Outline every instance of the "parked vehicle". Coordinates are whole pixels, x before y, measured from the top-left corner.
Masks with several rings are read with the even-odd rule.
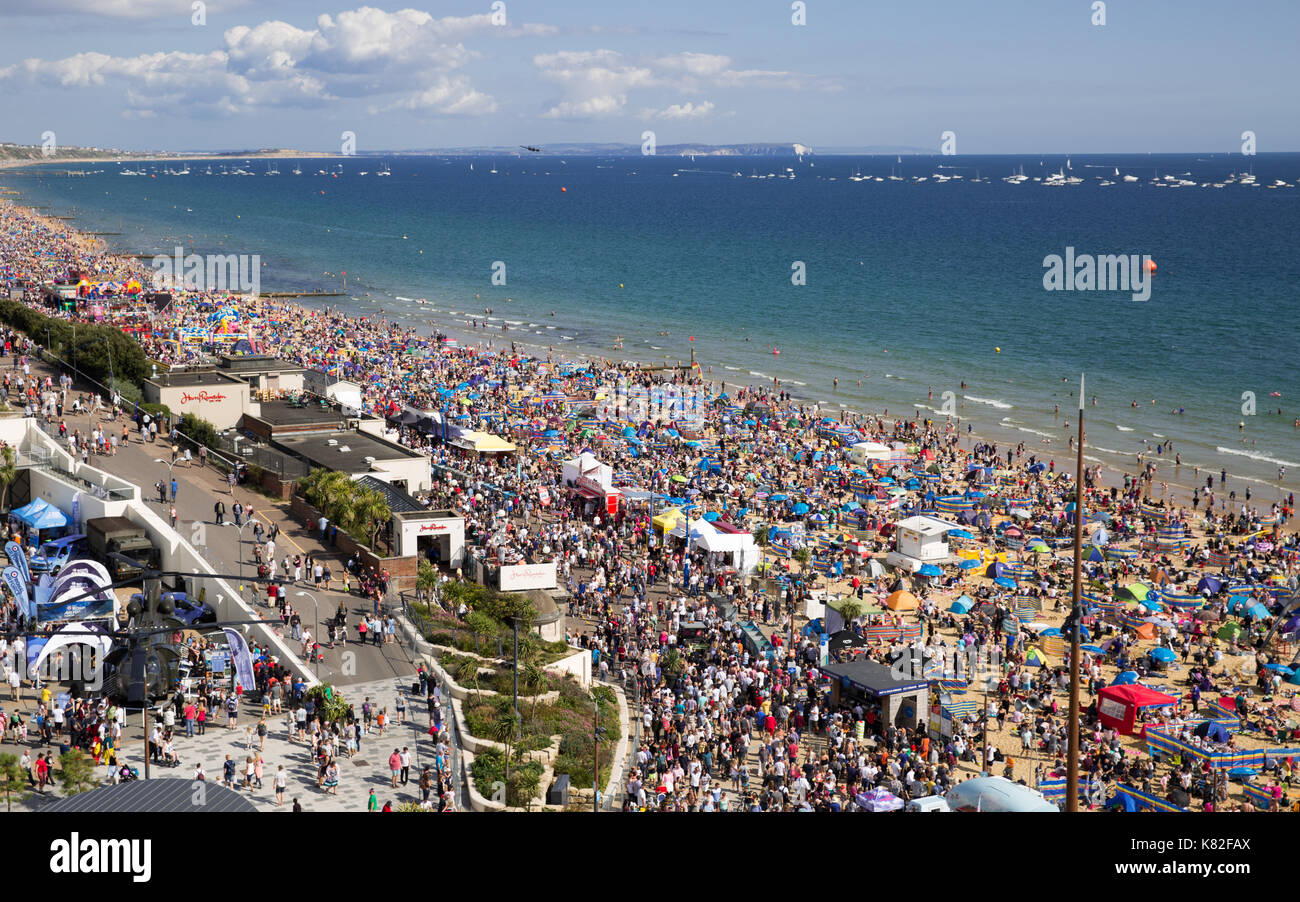
[[[163,600],[172,602],[174,610],[173,616],[187,627],[192,627],[217,622],[217,616],[215,610],[207,604],[191,598],[184,592],[166,592],[161,595]],[[139,601],[143,606],[143,593],[136,593],[131,596],[131,601]]]
[[[160,565],[161,556],[143,528],[123,517],[92,518],[86,522],[88,545],[91,554],[106,567],[114,582],[119,582],[139,578],[143,575],[142,567],[157,569]],[[120,555],[138,562],[141,566],[132,566],[114,555]]]
[[[88,547],[88,540],[86,534],[74,534],[46,542],[37,551],[28,562],[33,573],[50,573],[55,576],[69,560],[85,553]]]

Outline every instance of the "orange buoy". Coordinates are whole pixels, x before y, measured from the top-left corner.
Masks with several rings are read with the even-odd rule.
[[[774,355],[778,355],[781,353],[779,349],[773,348],[772,353]]]
[[[1153,272],[1157,270],[1157,265],[1154,260],[1147,258],[1146,265],[1148,272]]]
[[[567,188],[562,186],[561,188],[561,192],[564,193],[568,192],[567,191]]]

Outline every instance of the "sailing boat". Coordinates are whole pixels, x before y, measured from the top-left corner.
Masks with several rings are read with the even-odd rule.
[[[391,176],[391,171],[386,163],[382,168],[375,173],[377,177],[387,176]]]
[[[295,165],[292,171],[292,175],[302,175],[302,170],[299,165]]]
[[[493,168],[489,170],[490,174],[497,174],[497,170],[495,167],[495,163],[494,160],[492,166]]]

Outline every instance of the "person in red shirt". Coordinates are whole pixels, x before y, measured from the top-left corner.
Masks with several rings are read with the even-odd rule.
[[[38,792],[44,793],[44,788],[50,781],[50,771],[49,764],[43,751],[38,756],[35,766],[38,784]]]

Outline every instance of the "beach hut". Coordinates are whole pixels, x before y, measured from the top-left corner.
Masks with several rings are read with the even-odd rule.
[[[911,593],[905,590],[899,590],[890,594],[883,602],[886,607],[894,611],[908,611],[917,609],[919,605],[918,599]]]
[[[1141,730],[1134,730],[1135,721],[1139,710],[1147,708],[1171,706],[1179,703],[1177,698],[1135,683],[1108,686],[1098,692],[1098,713],[1102,724],[1126,735],[1131,735]]]

